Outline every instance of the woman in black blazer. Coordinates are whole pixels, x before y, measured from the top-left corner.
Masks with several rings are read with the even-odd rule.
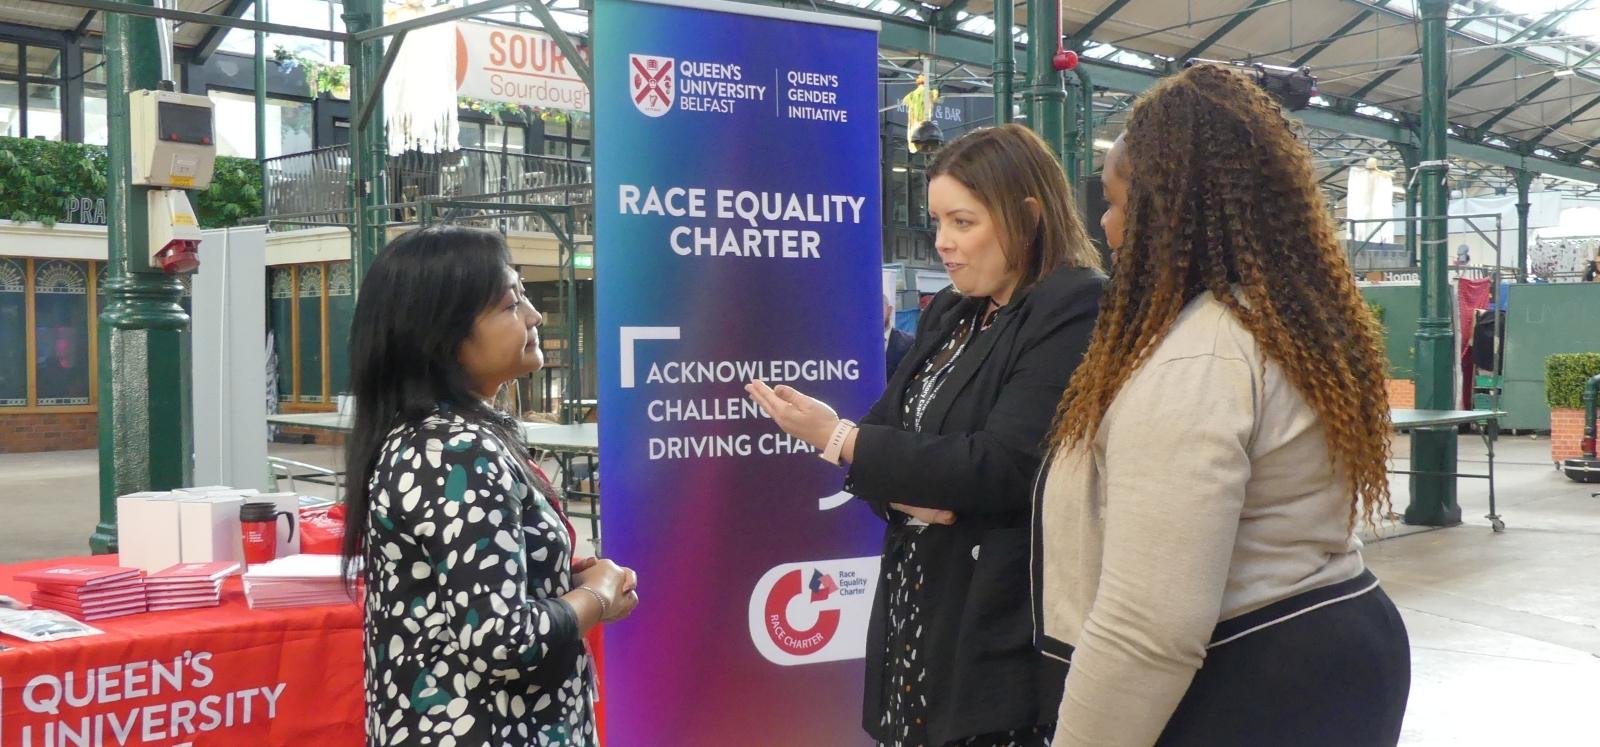
[[[938,226],[935,244],[955,286],[940,293],[923,313],[914,345],[891,379],[887,391],[858,425],[840,419],[829,406],[789,387],[753,382],[747,389],[785,431],[816,446],[827,460],[851,463],[845,489],[868,503],[887,524],[882,566],[868,635],[864,727],[882,745],[935,747],[942,745],[1048,745],[1065,674],[1033,648],[1028,591],[1029,494],[1043,442],[1066,384],[1088,344],[1104,279],[1060,166],[1041,139],[1025,128],[1011,125],[970,133],[945,148],[928,168],[930,211]]]

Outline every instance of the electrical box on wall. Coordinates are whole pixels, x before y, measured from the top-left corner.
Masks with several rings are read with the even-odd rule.
[[[207,97],[160,90],[141,90],[130,93],[130,131],[134,185],[187,189],[206,189],[211,182],[216,152],[212,103]]]

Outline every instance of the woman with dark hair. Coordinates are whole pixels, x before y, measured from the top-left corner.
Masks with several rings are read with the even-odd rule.
[[[937,227],[934,243],[954,285],[937,295],[922,314],[914,345],[891,378],[886,392],[858,426],[840,419],[829,406],[786,386],[748,385],[750,393],[786,432],[815,446],[829,460],[850,462],[846,488],[887,522],[882,567],[868,632],[864,727],[880,744],[908,747],[954,745],[1030,747],[1049,743],[1063,673],[1035,649],[1026,605],[1028,493],[1054,408],[1089,339],[1104,279],[1061,167],[1043,141],[1024,127],[1009,125],[967,134],[943,149],[928,168],[930,213]]]
[[[637,603],[635,574],[607,560],[572,561],[573,535],[550,484],[532,464],[515,420],[488,405],[502,385],[543,366],[537,328],[542,318],[527,299],[500,235],[480,230],[443,225],[407,232],[386,246],[364,278],[351,329],[351,360],[356,422],[347,442],[348,487],[344,555],[347,578],[359,570],[365,586],[366,727],[369,745],[596,745],[593,674],[582,636],[595,625],[624,619]]]
[[[1115,269],[1091,346],[1064,396],[1035,511],[1035,611],[1046,652],[1070,661],[1055,745],[1137,746],[1264,745],[1375,747],[1397,743],[1409,688],[1409,641],[1397,610],[1364,565],[1356,532],[1358,517],[1369,526],[1388,509],[1389,416],[1384,387],[1387,364],[1379,331],[1359,292],[1314,177],[1311,157],[1272,98],[1247,78],[1222,67],[1200,65],[1159,83],[1139,99],[1106,162],[1106,236],[1116,251]]]

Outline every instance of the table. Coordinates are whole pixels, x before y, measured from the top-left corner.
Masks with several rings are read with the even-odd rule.
[[[564,425],[523,421],[521,427],[524,443],[531,451],[549,453],[560,467],[560,485],[569,505],[573,497],[589,499],[591,508],[587,511],[568,511],[569,517],[589,519],[591,527],[591,538],[598,555],[600,546],[599,495],[595,483],[597,466],[599,425],[591,423]],[[268,424],[347,433],[354,427],[348,414],[329,413],[270,414],[267,418]],[[586,469],[587,475],[579,475],[575,467],[581,462]],[[328,470],[336,482],[341,473]],[[585,490],[585,481],[590,482]]]
[[[0,637],[0,703],[0,745],[90,744],[103,745],[283,746],[360,747],[364,744],[361,609],[357,604],[274,610],[249,610],[236,577],[225,583],[223,605],[214,608],[148,613],[89,623],[106,634],[46,643]],[[12,581],[15,573],[62,562],[115,565],[116,555],[46,560],[0,567],[0,593],[26,602],[33,585]]]
[[[590,502],[590,510],[586,512],[568,510],[569,517],[589,519],[591,527],[591,536],[596,555],[600,554],[599,498],[597,468],[599,426],[593,422],[568,425],[558,425],[523,431],[529,450],[549,453],[561,468],[562,490],[569,504],[573,497],[587,498]],[[587,473],[581,476],[575,468],[581,459]],[[584,480],[590,482],[585,490]]]
[[[1481,424],[1485,426],[1480,432],[1487,448],[1488,474],[1402,470],[1388,470],[1392,474],[1450,476],[1458,478],[1487,479],[1489,486],[1489,512],[1485,517],[1491,521],[1492,530],[1497,533],[1505,530],[1505,524],[1497,512],[1494,473],[1495,458],[1494,445],[1498,437],[1498,423],[1507,413],[1495,410],[1445,410],[1391,409],[1391,420],[1393,428],[1398,431],[1416,428],[1433,428],[1458,426],[1464,424]]]

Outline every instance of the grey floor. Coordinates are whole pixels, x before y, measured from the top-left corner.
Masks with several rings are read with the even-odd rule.
[[[1502,534],[1489,531],[1486,481],[1461,480],[1460,497],[1466,524],[1450,529],[1425,531],[1403,526],[1381,527],[1382,539],[1368,543],[1365,557],[1405,616],[1412,642],[1413,685],[1402,744],[1450,747],[1600,745],[1600,499],[1589,497],[1594,488],[1569,482],[1551,468],[1547,440],[1507,436],[1497,447],[1499,509],[1509,528]],[[87,538],[97,518],[96,452],[85,451],[30,455],[0,455],[0,563],[87,552]],[[274,445],[272,454],[315,464],[338,465],[337,451],[327,447]],[[1459,442],[1463,471],[1482,470],[1484,449],[1480,439],[1465,435]],[[1395,482],[1395,506],[1408,504],[1407,485],[1402,477]],[[1397,465],[1404,467],[1407,441],[1396,442]],[[328,495],[328,488],[300,484],[302,492]],[[587,536],[587,522],[579,522],[579,532]]]

